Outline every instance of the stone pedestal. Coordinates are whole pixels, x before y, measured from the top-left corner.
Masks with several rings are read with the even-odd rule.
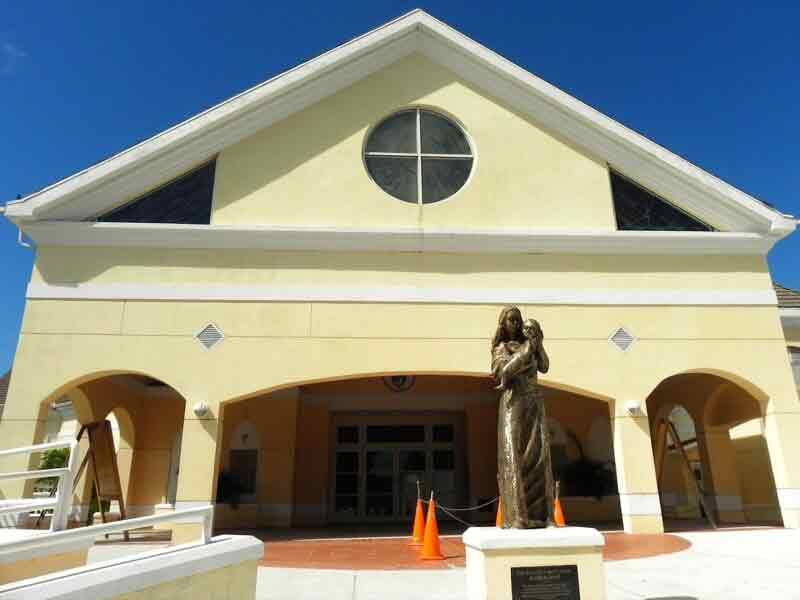
[[[538,598],[553,600],[606,600],[606,583],[602,555],[604,539],[598,531],[590,528],[572,527],[523,530],[487,527],[473,527],[464,532],[463,539],[466,551],[466,571],[468,600],[532,600]]]

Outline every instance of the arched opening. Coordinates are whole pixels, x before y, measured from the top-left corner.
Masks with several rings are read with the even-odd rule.
[[[156,505],[169,502],[171,474],[175,451],[174,440],[183,427],[185,399],[173,388],[161,381],[141,374],[127,373],[115,373],[82,378],[79,383],[63,386],[42,405],[42,412],[48,416],[40,436],[41,441],[74,438],[84,425],[105,420],[110,422],[122,495],[128,518],[154,513]],[[86,468],[80,480],[76,482],[75,490],[73,519],[86,522],[92,518],[88,513],[92,496],[92,469]],[[113,501],[110,508],[111,519],[118,514],[119,504]],[[88,449],[87,435],[83,435],[80,449],[83,455]]]
[[[766,398],[752,386],[717,373],[692,372],[667,378],[654,389],[647,401],[660,499],[666,528],[674,530],[706,526],[712,521],[718,526],[750,524],[782,525],[780,511],[763,426]]]
[[[678,521],[683,520],[694,523],[702,520],[705,516],[699,491],[705,489],[702,466],[698,450],[697,431],[693,418],[682,405],[666,405],[660,411],[660,421],[670,430],[659,429],[657,421],[654,427],[657,436],[664,436],[653,450],[661,456],[656,456],[662,513],[664,521]]]
[[[609,407],[604,401],[560,388],[544,387],[544,394],[551,426],[551,451],[555,478],[559,483],[562,507],[571,524],[588,524],[605,529],[618,529],[621,525],[621,515],[617,485]]]
[[[221,407],[215,521],[218,528],[254,528],[274,526],[406,526],[412,517],[418,491],[426,498],[433,490],[440,505],[451,508],[483,507],[458,513],[459,517],[472,524],[494,523],[497,491],[497,392],[488,377],[459,374],[395,374],[309,383],[225,402]],[[554,463],[564,481],[562,504],[571,522],[589,522],[616,527],[621,519],[615,481],[608,403],[573,390],[542,384],[555,438]]]

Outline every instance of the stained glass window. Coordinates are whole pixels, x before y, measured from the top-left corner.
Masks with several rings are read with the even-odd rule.
[[[436,113],[420,109],[413,109],[394,114],[377,125],[370,134],[365,147],[365,165],[374,182],[390,195],[403,201],[416,204],[427,204],[440,201],[453,195],[465,184],[472,170],[473,154],[465,134],[454,122]]]
[[[151,223],[200,224],[210,224],[215,167],[215,160],[193,171],[114,210],[95,219],[101,222]]]
[[[618,230],[660,231],[714,231],[711,227],[628,179],[612,171],[610,173],[614,205]]]

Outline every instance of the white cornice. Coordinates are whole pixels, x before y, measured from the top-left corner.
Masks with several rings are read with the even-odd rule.
[[[774,210],[552,86],[420,10],[416,10],[282,74],[94,166],[8,206],[5,214],[16,223],[34,220],[81,220],[117,205],[185,171],[246,136],[294,113],[417,50],[522,112],[544,128],[582,148],[634,180],[660,194],[687,211],[725,231],[756,232],[780,239],[794,230],[797,221]]]
[[[344,302],[369,303],[460,304],[485,304],[626,306],[775,306],[776,298],[773,290],[616,289],[600,288],[562,289],[532,288],[470,288],[399,286],[324,286],[320,285],[290,286],[211,284],[171,284],[145,283],[123,284],[56,284],[31,282],[28,287],[27,298],[31,300],[106,300],[208,302]]]
[[[241,249],[252,248],[275,251],[411,252],[490,254],[524,253],[619,254],[766,254],[775,242],[775,238],[754,233],[692,232],[502,230],[429,230],[416,228],[378,229],[200,225],[78,222],[35,222],[24,226],[24,233],[40,246],[195,248]]]

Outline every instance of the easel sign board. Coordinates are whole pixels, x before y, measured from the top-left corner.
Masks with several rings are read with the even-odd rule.
[[[110,422],[106,421],[94,423],[87,425],[87,430],[94,461],[94,467],[98,498],[106,500],[120,500],[122,492],[117,463],[112,431]]]

